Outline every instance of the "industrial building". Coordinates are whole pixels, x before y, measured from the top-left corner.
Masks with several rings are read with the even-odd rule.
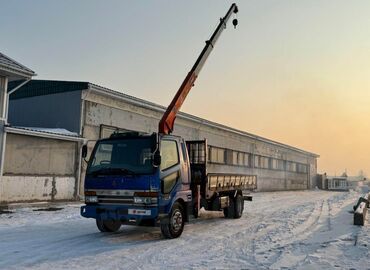
[[[31,128],[36,127],[65,129],[87,140],[90,151],[96,139],[107,137],[116,130],[126,130],[150,133],[157,131],[159,121],[166,108],[159,105],[87,82],[39,80],[33,80],[22,87],[10,97],[9,121],[12,126],[25,127]],[[231,171],[247,174],[257,175],[257,185],[259,191],[286,190],[295,190],[312,188],[316,185],[317,163],[318,155],[284,144],[232,128],[185,113],[180,113],[177,118],[174,131],[174,135],[180,135],[188,140],[201,140],[207,137],[208,143],[208,161],[212,171],[212,164],[220,164],[224,166],[214,166],[225,172]],[[74,187],[76,193],[81,194],[86,163],[82,161],[80,171]],[[77,163],[81,160],[80,149],[74,156],[78,156]],[[17,83],[13,83],[11,87],[17,87]]]
[[[23,86],[30,82],[35,72],[12,59],[4,54],[0,53],[0,109],[1,113],[0,124],[0,205],[5,203],[21,201],[68,200],[78,198],[75,188],[79,173],[79,158],[74,156],[84,141],[76,134],[71,133],[61,129],[44,129],[36,128],[30,129],[18,127],[9,127],[8,112],[9,97],[11,97]]]

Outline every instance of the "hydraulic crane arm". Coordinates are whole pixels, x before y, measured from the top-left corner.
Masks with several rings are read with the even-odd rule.
[[[233,3],[224,17],[220,19],[220,22],[211,37],[206,43],[206,44],[194,65],[184,80],[172,101],[168,107],[162,118],[159,123],[159,133],[168,134],[172,133],[174,127],[174,123],[176,116],[189,92],[193,86],[204,64],[212,50],[217,40],[225,28],[228,21],[233,13],[237,13],[238,9],[237,4]],[[235,28],[238,22],[235,18],[232,22]]]

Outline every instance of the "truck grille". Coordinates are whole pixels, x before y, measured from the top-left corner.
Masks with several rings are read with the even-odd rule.
[[[98,203],[101,204],[133,204],[134,202],[133,196],[121,196],[103,195],[98,195]]]

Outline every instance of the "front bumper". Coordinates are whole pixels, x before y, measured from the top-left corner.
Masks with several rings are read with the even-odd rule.
[[[127,205],[106,205],[92,204],[90,205],[85,205],[81,207],[81,216],[88,218],[100,219],[107,220],[119,220],[123,223],[139,223],[144,220],[156,220],[158,217],[158,207],[149,206]]]

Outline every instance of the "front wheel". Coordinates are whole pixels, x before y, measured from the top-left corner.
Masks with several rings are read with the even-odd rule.
[[[184,213],[183,208],[180,204],[176,202],[173,206],[170,213],[169,218],[166,222],[162,221],[160,227],[161,227],[161,231],[164,237],[168,239],[171,239],[179,237],[182,233],[184,228]]]
[[[121,226],[121,222],[120,221],[112,220],[103,220],[98,218],[97,220],[96,218],[96,224],[98,228],[101,232],[115,232],[119,230]]]

